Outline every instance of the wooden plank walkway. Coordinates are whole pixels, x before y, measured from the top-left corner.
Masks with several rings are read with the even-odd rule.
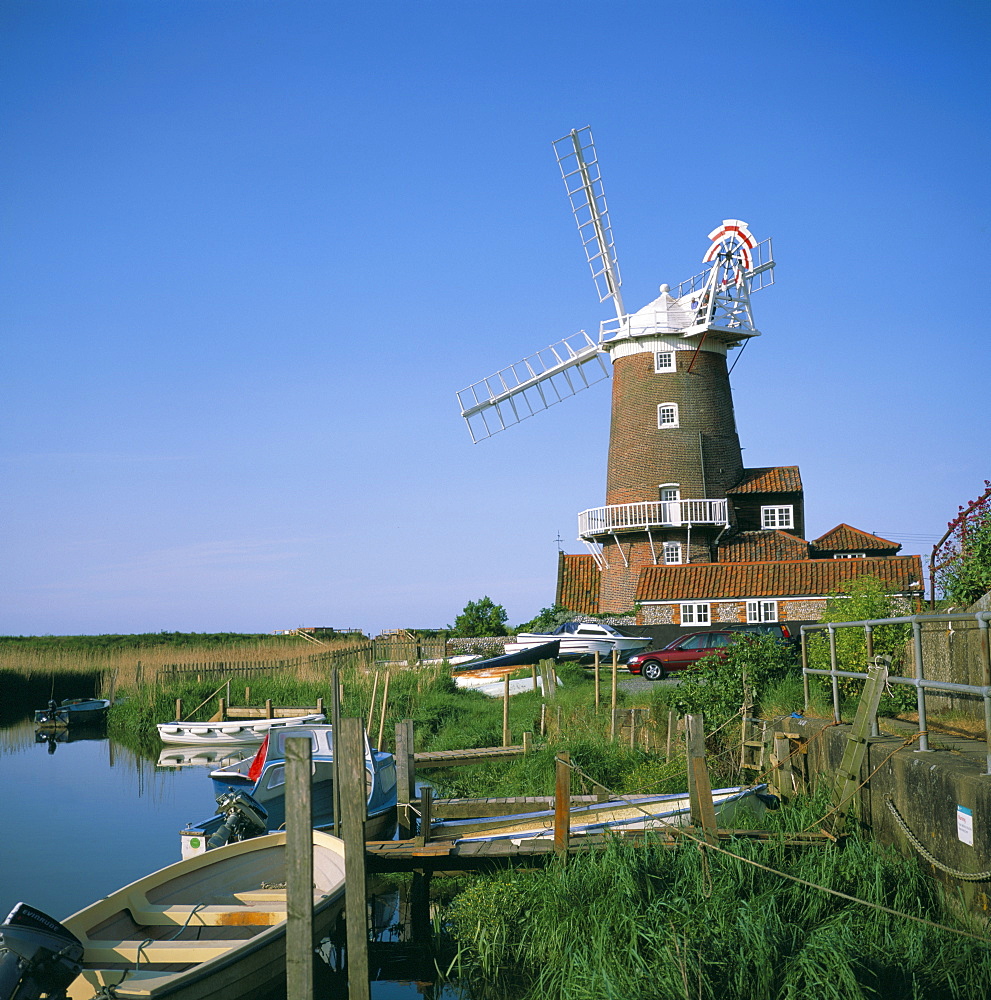
[[[489,761],[496,761],[510,759],[524,755],[524,749],[522,745],[468,749],[460,750],[415,752],[414,757],[414,764],[416,768],[429,768],[442,767]]]
[[[532,866],[545,864],[555,857],[554,839],[549,837],[517,840],[508,839],[465,842],[441,840],[420,844],[415,840],[397,841],[371,841],[366,843],[366,865],[368,872],[382,874],[399,872],[422,871],[434,874],[480,871],[509,866]],[[569,856],[586,851],[601,851],[616,840],[639,847],[675,847],[684,842],[688,836],[703,840],[702,830],[690,827],[659,831],[597,834],[570,837]],[[785,835],[781,842],[788,846],[821,846],[835,842],[835,838],[825,833],[799,833]],[[781,835],[761,830],[720,830],[715,834],[719,844],[742,838],[762,840],[776,839]]]

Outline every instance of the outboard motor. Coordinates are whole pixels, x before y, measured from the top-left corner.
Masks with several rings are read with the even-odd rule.
[[[209,839],[207,845],[208,850],[231,843],[266,834],[268,813],[264,807],[246,792],[230,788],[225,792],[217,797],[218,812],[225,817],[224,821]],[[4,999],[0,994],[0,1000]]]
[[[43,912],[23,902],[18,902],[0,927],[0,1000],[37,1000],[42,994],[51,998],[65,997],[67,988],[79,976],[84,949],[80,941],[60,923]]]

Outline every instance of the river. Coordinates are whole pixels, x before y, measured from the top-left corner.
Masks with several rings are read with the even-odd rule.
[[[210,783],[204,766],[164,767],[97,733],[59,743],[39,742],[30,717],[0,727],[0,773],[3,783],[0,795],[5,830],[0,848],[0,919],[20,900],[26,901],[59,920],[133,880],[179,860],[179,830],[189,822],[206,818],[214,812]],[[461,990],[420,979],[424,969],[389,966],[394,979],[372,979],[372,1000],[408,1000],[425,995],[433,1000],[469,1000]],[[373,923],[382,928],[396,923],[397,893],[384,893],[374,899]],[[316,1000],[343,1000],[347,993],[339,978],[329,974],[316,976]],[[286,1000],[284,991],[269,1000]]]

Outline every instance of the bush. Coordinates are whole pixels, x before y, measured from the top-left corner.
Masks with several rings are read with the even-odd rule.
[[[505,624],[508,616],[503,606],[495,604],[486,596],[477,601],[469,601],[461,614],[457,616],[450,632],[451,637],[489,637],[507,635]]]

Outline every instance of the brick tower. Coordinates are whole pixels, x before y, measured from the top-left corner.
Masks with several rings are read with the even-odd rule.
[[[727,352],[758,333],[752,319],[749,293],[774,282],[770,240],[757,244],[744,222],[729,219],[711,233],[703,271],[674,289],[662,284],[659,297],[634,313],[625,312],[620,291],[621,282],[599,168],[589,129],[575,130],[553,144],[601,303],[610,299],[617,317],[601,324],[597,342],[583,332],[458,392],[462,412],[474,440],[487,437],[610,375],[609,360],[614,380],[605,506],[579,513],[579,535],[600,569],[599,611],[626,612],[633,608],[636,582],[644,566],[712,562],[716,540],[732,527],[733,512],[726,493],[740,482],[744,473],[728,376]]]

